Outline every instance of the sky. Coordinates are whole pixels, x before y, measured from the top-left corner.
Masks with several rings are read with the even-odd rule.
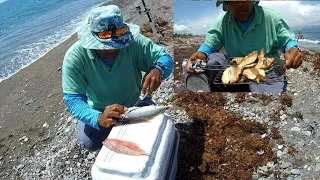
[[[222,5],[217,8],[215,0],[211,1],[180,1],[174,0],[174,32],[177,33],[205,34],[209,30],[213,23],[216,17],[224,12],[222,9]],[[318,1],[260,1],[259,5],[266,7],[271,8],[278,12],[291,28],[299,28],[307,26],[320,25],[320,0]]]

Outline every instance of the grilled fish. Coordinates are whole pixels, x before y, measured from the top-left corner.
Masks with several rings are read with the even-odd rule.
[[[230,83],[234,83],[238,82],[239,78],[240,78],[240,74],[242,73],[243,68],[239,66],[232,66],[228,67],[223,73],[222,78],[222,83],[225,85]]]
[[[264,49],[263,47],[258,57],[258,62],[256,66],[256,68],[261,69],[265,69],[263,70],[269,69],[275,60],[275,58],[266,58],[264,57],[265,53],[264,54]]]
[[[245,58],[241,57],[236,57],[238,58],[234,58],[230,61],[234,62],[239,65],[243,60]]]
[[[266,75],[264,70],[253,67],[252,68],[246,69],[243,71],[243,74],[247,79],[252,80],[258,83],[259,83],[264,79]]]
[[[244,57],[244,59],[240,62],[239,66],[243,67],[247,65],[251,64],[255,62],[258,56],[258,51],[254,51],[252,52],[248,55]]]

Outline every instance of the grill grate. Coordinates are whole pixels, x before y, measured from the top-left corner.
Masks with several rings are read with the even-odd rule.
[[[259,83],[260,84],[269,84],[279,82],[284,82],[284,80],[283,76],[287,76],[285,74],[285,69],[284,69],[282,64],[278,63],[280,62],[276,60],[273,64],[272,66],[273,70],[275,73],[272,74],[266,73],[266,79],[265,79]],[[237,66],[234,64],[227,64],[225,65],[220,65],[215,67],[209,68],[211,67],[207,67],[206,70],[215,70],[219,71],[213,81],[214,84],[223,84],[221,80],[224,70],[231,66]],[[251,84],[259,84],[257,83],[255,82],[247,79],[243,82],[241,82],[229,84],[227,85],[234,85]]]

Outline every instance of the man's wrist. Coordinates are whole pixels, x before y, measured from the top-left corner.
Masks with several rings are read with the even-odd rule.
[[[295,48],[300,52],[301,52],[300,48],[297,46],[292,47]]]
[[[100,126],[99,122],[102,121],[103,117],[103,113],[99,113],[101,114],[98,114],[97,123],[96,121],[97,125],[97,127],[98,127],[100,131],[102,127],[103,126]]]
[[[162,76],[163,76],[165,68],[163,64],[158,62],[152,65],[150,70],[154,69],[152,68],[157,68],[159,71],[161,75]]]

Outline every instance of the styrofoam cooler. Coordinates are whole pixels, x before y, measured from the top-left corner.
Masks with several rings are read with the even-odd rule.
[[[177,168],[177,157],[179,141],[179,134],[174,125],[174,123],[170,116],[164,114],[160,114],[150,120],[146,121],[132,121],[125,123],[120,123],[114,126],[108,137],[110,139],[118,139],[135,143],[150,155],[132,156],[116,153],[103,146],[100,151],[91,170],[92,178],[95,180],[125,180],[134,179],[171,180],[175,179]]]

